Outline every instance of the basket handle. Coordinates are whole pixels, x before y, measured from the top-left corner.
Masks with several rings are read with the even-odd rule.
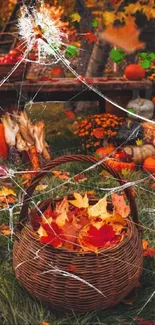
[[[1,38],[1,37],[6,35],[7,36],[12,36],[14,39],[12,44],[10,48],[10,49],[14,48],[19,38],[18,37],[18,36],[13,33],[5,32],[1,32],[0,35],[0,40]]]
[[[53,168],[57,167],[62,164],[64,164],[68,162],[76,162],[83,163],[83,162],[95,164],[98,163],[98,165],[102,167],[105,171],[109,172],[113,177],[117,179],[120,185],[123,185],[124,183],[123,179],[120,177],[119,173],[109,166],[104,162],[100,163],[97,159],[92,156],[80,155],[66,155],[68,156],[63,156],[55,159],[48,164],[34,177],[30,186],[28,187],[27,192],[24,197],[23,203],[17,228],[20,223],[20,226],[22,222],[28,220],[28,209],[29,203],[31,200],[32,195],[36,187],[40,181],[45,175],[46,170],[47,172]],[[131,216],[133,220],[137,225],[139,224],[137,208],[132,192],[130,188],[125,188],[127,189],[124,189],[127,199],[128,199],[131,212]]]

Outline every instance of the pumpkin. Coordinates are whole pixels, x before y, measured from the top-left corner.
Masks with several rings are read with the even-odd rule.
[[[146,145],[138,146],[128,146],[124,147],[124,151],[129,155],[132,155],[132,159],[134,163],[142,165],[145,159],[152,156],[155,156],[155,147],[153,145],[149,144],[144,144]]]
[[[0,123],[0,158],[5,159],[9,158],[8,157],[8,146],[5,139],[4,128],[4,127],[3,123]]]
[[[117,171],[120,172],[124,169],[133,170],[135,169],[135,163],[133,162],[124,162],[118,161],[111,159],[107,159],[106,162],[108,165]]]
[[[154,104],[155,106],[155,95],[153,98],[152,96],[152,101]]]
[[[154,103],[150,100],[138,97],[139,98],[129,101],[129,103],[127,105],[127,109],[128,109],[132,108],[134,113],[140,116],[144,117],[148,119],[152,119],[154,114]],[[137,118],[135,117],[130,114],[130,118],[135,119]]]
[[[110,146],[112,147],[101,147],[96,150],[95,154],[100,158],[101,158],[101,159],[106,157],[113,152],[114,148],[115,147]]]
[[[144,160],[143,167],[145,170],[150,172],[151,173],[155,173],[155,156],[153,157],[149,157]]]
[[[141,64],[131,64],[127,66],[124,73],[126,78],[129,80],[142,80],[145,76],[145,69],[144,69],[139,65]]]

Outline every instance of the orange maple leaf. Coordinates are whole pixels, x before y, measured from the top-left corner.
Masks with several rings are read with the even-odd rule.
[[[139,41],[139,37],[140,31],[136,26],[134,22],[134,17],[129,17],[127,21],[125,26],[121,26],[117,27],[112,25],[109,25],[105,30],[102,35],[104,39],[104,40],[108,42],[114,46],[120,47],[120,48],[129,53],[136,52],[134,51],[142,49],[145,47],[145,43]]]
[[[112,201],[114,207],[114,211],[118,212],[121,216],[121,217],[125,218],[129,216],[130,212],[130,208],[126,203],[124,199],[124,196],[123,195],[119,195],[115,193],[111,193]]]

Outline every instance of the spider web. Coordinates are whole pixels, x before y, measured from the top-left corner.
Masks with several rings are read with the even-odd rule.
[[[80,82],[82,82],[87,88],[96,93],[101,97],[121,110],[126,112],[126,109],[122,107],[107,97],[100,91],[98,89],[91,85],[73,69],[69,60],[64,57],[65,50],[68,45],[65,34],[65,43],[62,39],[64,35],[58,33],[60,30],[57,30],[56,40],[55,37],[49,45],[49,35],[44,34],[44,38],[37,41],[38,51],[38,63],[42,65],[53,65],[60,61]],[[9,227],[11,231],[11,241],[14,233],[14,211],[21,209],[23,202],[23,195],[27,194],[25,187],[18,182],[17,176],[21,176],[25,173],[31,173],[36,171],[22,169],[21,171],[14,167],[3,169],[4,175],[0,179],[3,180],[8,180],[12,182],[20,193],[22,198],[16,203],[11,206],[8,204],[7,208],[1,209],[2,215],[5,211],[9,213]],[[153,190],[146,189],[144,185],[146,181],[154,180],[154,176],[150,173],[146,173],[149,174],[135,181],[128,181],[123,185],[110,187],[106,186],[105,187],[99,186],[89,185],[89,189],[95,189],[103,195],[102,193],[108,193],[108,195],[114,192],[118,193],[124,189],[133,187],[148,192],[154,196],[155,194]],[[53,198],[57,192],[66,186],[78,188],[74,178],[80,174],[86,174],[97,169],[107,158],[105,158],[86,168],[82,168],[81,171],[70,177],[65,181],[43,192],[44,196],[49,195]],[[81,278],[69,272],[59,269],[58,266],[51,262],[47,264],[48,270],[39,274],[51,273],[51,277],[55,273],[59,274],[65,277],[71,277],[85,284],[101,295],[105,297],[104,291],[103,293],[95,286]],[[26,49],[22,58],[19,62],[17,62],[9,74],[0,81],[0,86],[7,82],[12,74],[23,61],[25,61],[25,68],[30,59],[27,59],[29,53],[32,49],[36,41],[36,35],[30,33]],[[44,215],[37,205],[38,200],[42,197],[42,194],[38,194],[34,193],[31,199],[31,203],[47,222],[48,224],[48,220]],[[148,201],[142,211],[147,214],[151,221],[155,222],[154,217],[155,208],[150,208]],[[155,294],[154,290],[134,317],[139,316]],[[45,83],[43,82],[39,90],[35,94],[27,103],[30,113],[32,108],[35,98]],[[47,245],[43,245],[38,251],[30,252],[34,255],[33,259],[41,259],[41,255],[40,253]],[[18,95],[17,110],[19,110],[20,105],[20,101],[23,95],[22,92],[22,86],[24,81],[23,77]],[[115,149],[116,150],[124,146],[135,134],[135,130],[133,130],[128,138],[120,146]],[[27,19],[30,19],[31,14],[35,17],[37,13],[35,7],[33,7],[31,13],[26,11]],[[148,231],[153,235],[155,232],[155,228],[150,228],[146,225],[142,225],[143,229]],[[144,267],[143,270],[147,273],[153,275],[155,272]],[[141,120],[143,120],[155,124],[155,122],[141,116]],[[41,103],[43,108],[41,116],[46,109],[47,103]],[[16,267],[16,269],[22,267],[20,266],[29,261],[25,260]],[[83,184],[79,187],[87,191],[88,187]],[[139,116],[131,112],[128,113],[133,116],[139,118]],[[55,28],[54,22],[50,21],[51,26]],[[21,32],[23,20],[19,24]],[[139,268],[139,266],[132,263],[133,267]],[[120,259],[120,261],[126,264],[124,260]],[[23,40],[23,44],[25,44],[27,40]],[[54,46],[57,41],[57,47]],[[25,6],[23,10],[27,10]],[[53,60],[51,62],[51,54]],[[0,108],[3,112],[3,107]],[[69,101],[74,99],[72,97]],[[114,178],[117,182],[118,179]],[[63,49],[61,51],[61,45]],[[13,88],[15,86],[11,84]],[[133,324],[133,320],[132,322],[129,324]]]

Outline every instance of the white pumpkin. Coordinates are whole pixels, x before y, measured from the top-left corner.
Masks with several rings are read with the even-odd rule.
[[[129,101],[129,102],[127,106],[127,109],[132,108],[134,113],[140,116],[144,117],[148,119],[152,119],[153,118],[154,110],[154,103],[150,100],[138,97],[139,98]],[[137,117],[130,115],[131,118],[135,119]]]

